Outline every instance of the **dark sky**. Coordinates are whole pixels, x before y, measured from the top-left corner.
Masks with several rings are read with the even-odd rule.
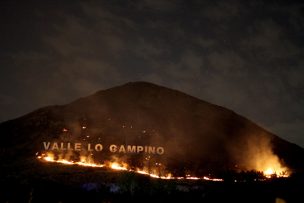
[[[131,81],[148,81],[182,91],[202,99],[228,108],[246,117],[283,138],[300,145],[304,147],[304,5],[303,1],[248,1],[182,0],[168,1],[162,0],[122,1],[58,1],[10,1],[1,0],[0,5],[0,122],[20,116],[43,106],[57,104],[64,104],[97,91]]]

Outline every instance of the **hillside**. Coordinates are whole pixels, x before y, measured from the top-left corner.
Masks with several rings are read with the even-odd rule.
[[[77,100],[65,105],[45,107],[16,119],[0,123],[0,138],[1,158],[5,163],[10,164],[35,160],[35,153],[43,150],[43,141],[69,142],[78,141],[97,143],[102,143],[105,149],[110,144],[122,145],[161,146],[166,151],[161,155],[153,155],[153,159],[164,164],[168,170],[178,173],[189,171],[195,174],[203,174],[208,172],[226,170],[263,170],[270,165],[277,168],[283,166],[293,171],[303,170],[303,164],[304,150],[298,146],[290,143],[265,130],[254,123],[230,110],[193,97],[181,92],[145,82],[133,82],[121,86],[99,91],[92,95]],[[130,164],[137,165],[147,157],[145,153],[133,154],[118,153],[114,154]],[[94,154],[97,159],[111,158],[113,154],[104,150],[102,154]]]

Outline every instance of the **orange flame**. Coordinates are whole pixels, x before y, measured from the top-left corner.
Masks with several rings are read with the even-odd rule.
[[[267,178],[276,177],[289,177],[290,175],[290,174],[287,167],[283,166],[280,162],[278,157],[276,155],[269,151],[267,151],[260,154],[260,158],[255,160],[255,166],[258,171],[262,171],[264,176]]]
[[[126,171],[133,172],[151,177],[151,178],[166,179],[172,179],[179,180],[183,179],[190,180],[197,180],[218,181],[223,181],[223,179],[212,178],[204,176],[205,177],[196,177],[188,175],[185,177],[173,177],[171,173],[169,173],[165,175],[157,175],[157,173],[153,173],[146,171],[148,170],[136,169],[134,170],[129,167],[126,163],[121,162],[114,162],[106,161],[105,164],[99,164],[92,162],[92,158],[88,158],[83,156],[80,157],[80,161],[76,162],[65,159],[55,159],[55,158],[54,154],[50,153],[45,153],[47,154],[42,154],[36,157],[39,159],[43,161],[67,165],[76,165],[86,167],[90,167],[107,168],[120,171]]]
[[[289,177],[290,173],[289,169],[285,166],[283,164],[279,157],[272,151],[273,147],[270,138],[262,135],[258,136],[253,135],[250,139],[246,140],[245,145],[242,141],[242,146],[240,148],[244,152],[240,157],[245,169],[249,171],[252,170],[258,171],[263,173],[264,177],[268,178],[277,177]],[[239,155],[239,148],[235,153]]]
[[[263,175],[267,178],[272,178],[274,176],[278,177],[282,177],[286,178],[290,176],[289,172],[286,170],[279,168],[281,169],[277,171],[272,168],[270,168],[266,169],[264,172],[263,170]]]
[[[76,165],[84,167],[107,168],[114,170],[134,172],[140,174],[148,176],[152,178],[165,179],[172,179],[179,180],[183,179],[190,180],[199,180],[214,181],[218,182],[224,179],[207,177],[208,176],[200,177],[192,176],[188,174],[184,177],[174,177],[170,172],[164,175],[160,175],[156,170],[139,169],[139,168],[135,169],[131,169],[128,164],[123,162],[117,161],[107,161],[103,164],[95,163],[91,156],[80,156],[80,161],[74,161],[62,158],[60,155],[58,159],[56,159],[54,154],[47,152],[49,153],[38,155],[36,154],[38,159],[46,162],[50,162],[62,164],[67,165]],[[276,160],[273,162],[268,162],[268,165],[272,165],[278,168],[270,167],[263,169],[263,174],[266,178],[279,177],[289,177],[289,174],[285,168],[277,164]],[[267,166],[266,164],[262,166]]]

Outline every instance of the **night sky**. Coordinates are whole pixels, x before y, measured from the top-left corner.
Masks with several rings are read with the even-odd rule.
[[[65,104],[98,91],[132,81],[147,81],[179,90],[204,100],[230,109],[246,117],[272,132],[287,140],[298,144],[304,147],[304,5],[303,1],[253,1],[177,0],[173,1],[157,0],[129,1],[125,0],[117,1],[23,1],[18,2],[1,0],[0,5],[0,122],[18,117],[46,105]]]

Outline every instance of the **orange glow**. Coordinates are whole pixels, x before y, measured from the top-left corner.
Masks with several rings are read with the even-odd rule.
[[[127,171],[136,173],[148,176],[152,178],[164,179],[183,180],[183,179],[188,180],[200,180],[213,181],[217,182],[219,181],[223,181],[223,179],[217,178],[212,178],[207,176],[201,177],[192,176],[191,174],[188,174],[184,177],[175,177],[170,173],[163,173],[165,172],[160,173],[159,168],[151,169],[131,169],[128,164],[120,161],[107,161],[103,164],[95,163],[92,156],[80,156],[80,161],[75,161],[69,160],[65,158],[60,158],[61,156],[57,159],[53,153],[47,153],[45,154],[37,155],[37,159],[47,162],[57,163],[67,165],[76,165],[84,167],[106,168],[119,171]],[[280,177],[289,177],[289,174],[284,167],[281,167],[281,165],[277,165],[276,164],[277,168],[273,167],[268,167],[260,171],[262,171],[265,178]],[[272,163],[277,163],[276,161]],[[271,163],[273,162],[268,162]]]
[[[76,165],[88,167],[103,167],[104,165],[92,163],[85,162],[87,161],[81,157],[82,158],[81,161],[77,162],[71,161],[64,159],[55,159],[54,155],[52,153],[48,153],[46,154],[42,154],[41,156],[37,156],[38,159],[41,159],[47,162],[53,162],[68,165]]]
[[[128,170],[128,168],[127,167],[115,162],[111,163],[110,164],[110,168],[116,170]]]
[[[276,173],[275,172],[272,168],[271,168],[269,168],[263,172],[264,175],[268,178],[269,178]]]
[[[282,165],[279,160],[278,157],[273,154],[269,154],[269,155],[264,157],[264,159],[262,159],[257,162],[257,166],[256,170],[264,172],[263,173],[263,174],[266,178],[279,177],[289,177],[290,175],[288,168]]]
[[[249,171],[254,170],[260,172],[262,172],[265,178],[282,177],[290,177],[290,171],[283,163],[277,155],[273,152],[271,140],[269,138],[261,136],[254,136],[248,139],[244,149],[244,153],[242,161],[245,169]]]
[[[223,181],[223,179],[214,178],[210,178],[206,176],[203,177],[204,180],[215,181],[216,182]]]
[[[283,166],[281,164],[276,156],[272,155],[273,156],[269,156],[269,158],[259,162],[259,165],[258,170],[263,172],[263,174],[266,178],[277,177],[289,177],[290,175],[287,168]]]
[[[126,163],[122,162],[115,161],[115,162],[106,161],[105,164],[100,164],[94,163],[92,158],[90,157],[80,156],[80,161],[76,162],[65,159],[55,159],[55,158],[54,154],[50,153],[46,153],[48,154],[42,154],[38,156],[37,155],[37,159],[47,162],[49,162],[67,165],[76,165],[84,167],[89,167],[108,168],[113,170],[124,171],[128,171],[148,176],[152,178],[165,179],[180,180],[184,179],[189,180],[197,180],[218,181],[223,181],[223,179],[217,179],[206,177],[196,177],[188,175],[185,177],[173,177],[171,173],[167,173],[166,175],[161,175],[156,172],[158,170],[154,170],[154,172],[148,172],[148,170],[144,170],[140,169],[132,170]]]
[[[280,177],[285,177],[285,178],[290,176],[290,175],[287,170],[281,170],[277,171],[272,168],[270,168],[266,169],[264,172],[263,170],[263,175],[267,178],[272,178],[273,176]]]

